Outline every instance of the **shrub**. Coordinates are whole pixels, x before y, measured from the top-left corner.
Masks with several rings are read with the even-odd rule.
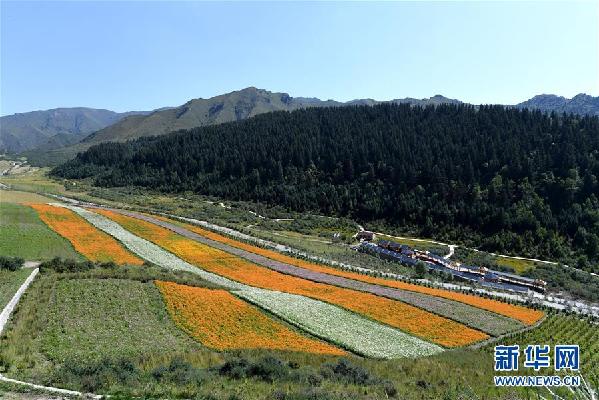
[[[178,385],[201,384],[205,382],[206,378],[206,372],[191,365],[190,363],[179,358],[174,358],[168,366],[160,366],[154,369],[151,374],[154,379],[158,381],[174,383]]]
[[[23,264],[24,263],[24,259],[16,257],[10,257],[0,256],[0,270],[4,270],[15,271],[20,268]]]
[[[43,262],[40,266],[40,272],[44,273],[50,271],[60,273],[65,273],[84,272],[100,268],[113,270],[117,268],[117,265],[113,262],[106,262],[102,263],[98,262],[84,261],[80,262],[72,260],[64,260],[57,257],[49,261]]]
[[[234,379],[239,379],[253,377],[268,382],[273,382],[278,379],[283,379],[289,376],[289,367],[279,359],[271,356],[267,356],[255,362],[251,362],[243,358],[234,358],[227,361],[219,368],[219,374]]]
[[[323,365],[323,369],[320,373],[326,378],[335,379],[342,382],[347,383],[361,385],[368,385],[374,383],[376,380],[371,377],[368,371],[361,367],[353,364],[348,359],[341,359],[335,364],[328,363]]]

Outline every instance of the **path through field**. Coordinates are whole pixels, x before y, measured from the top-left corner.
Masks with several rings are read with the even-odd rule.
[[[1,336],[8,322],[10,316],[16,307],[22,296],[40,271],[37,267],[30,272],[31,273],[15,294],[11,300],[2,311],[0,314],[0,336]],[[64,389],[39,385],[8,378],[0,374],[0,381],[4,382],[28,387],[34,389],[53,393],[61,395],[78,396],[83,396],[83,393]],[[97,399],[101,398],[101,396],[91,395],[85,395],[90,398]]]

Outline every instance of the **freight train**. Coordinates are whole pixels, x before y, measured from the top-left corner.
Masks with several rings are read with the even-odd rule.
[[[479,285],[500,289],[521,292],[532,290],[543,293],[546,291],[546,282],[538,279],[533,279],[500,271],[493,270],[480,266],[470,266],[449,260],[427,251],[421,251],[395,242],[383,240],[374,243],[365,241],[360,244],[358,248],[359,251],[376,255],[382,258],[401,263],[408,266],[415,266],[417,262],[422,262],[431,270],[443,271],[451,274],[456,278],[478,283]]]

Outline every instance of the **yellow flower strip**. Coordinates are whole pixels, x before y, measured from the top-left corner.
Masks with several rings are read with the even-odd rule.
[[[225,252],[199,243],[147,222],[106,210],[94,210],[113,220],[131,232],[152,242],[175,254],[184,260],[203,269],[251,286],[302,295],[334,304],[403,330],[405,332],[441,345],[447,347],[455,347],[467,345],[488,338],[486,334],[454,321],[404,303],[371,294],[319,283],[287,275],[259,266]]]
[[[97,229],[71,210],[46,204],[29,204],[38,214],[41,220],[53,230],[71,242],[76,251],[92,261],[105,262],[114,262],[118,264],[142,265],[144,261],[131,253],[122,246],[119,242],[109,235]]]
[[[175,322],[181,329],[206,346],[219,350],[248,349],[267,349],[337,355],[343,355],[347,352],[325,342],[303,336],[281,323],[267,316],[257,308],[241,300],[224,290],[217,290],[186,286],[170,282],[156,281],[155,283],[161,292],[170,315]]]
[[[229,238],[191,224],[187,224],[163,217],[152,215],[153,217],[182,226],[189,230],[213,240],[217,241],[279,261],[303,268],[365,282],[421,293],[456,301],[489,311],[515,319],[528,325],[532,325],[542,318],[544,312],[517,305],[509,304],[500,301],[442,289],[432,288],[404,282],[365,275],[354,272],[346,271],[313,263],[282,254],[276,251],[262,248]]]

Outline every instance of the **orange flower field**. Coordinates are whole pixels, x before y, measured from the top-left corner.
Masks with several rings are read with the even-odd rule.
[[[220,350],[245,349],[270,349],[336,355],[344,355],[346,352],[334,346],[322,341],[305,337],[262,313],[259,309],[241,300],[224,290],[218,290],[186,286],[170,282],[156,281],[166,303],[169,313],[177,325],[184,331],[208,347]]]
[[[143,265],[143,260],[130,253],[120,243],[110,236],[97,229],[72,211],[65,208],[53,206],[46,204],[29,204],[29,206],[36,210],[41,220],[53,230],[71,242],[76,251],[92,261],[107,262],[111,261],[120,264]]]
[[[302,295],[334,304],[393,326],[413,335],[447,347],[462,346],[488,338],[486,334],[459,323],[407,304],[371,294],[319,283],[283,274],[249,262],[219,250],[183,237],[153,224],[106,210],[94,210],[118,223],[131,232],[152,242],[175,254],[184,260],[203,269],[248,285],[295,294]]]
[[[325,266],[313,263],[282,254],[276,251],[266,249],[235,240],[191,224],[187,224],[159,216],[152,217],[183,226],[189,230],[208,238],[217,241],[279,261],[303,268],[356,280],[430,295],[456,301],[499,314],[518,320],[528,325],[532,325],[542,318],[544,313],[540,311],[491,299],[483,298],[478,296],[422,286],[394,280],[379,278]]]

